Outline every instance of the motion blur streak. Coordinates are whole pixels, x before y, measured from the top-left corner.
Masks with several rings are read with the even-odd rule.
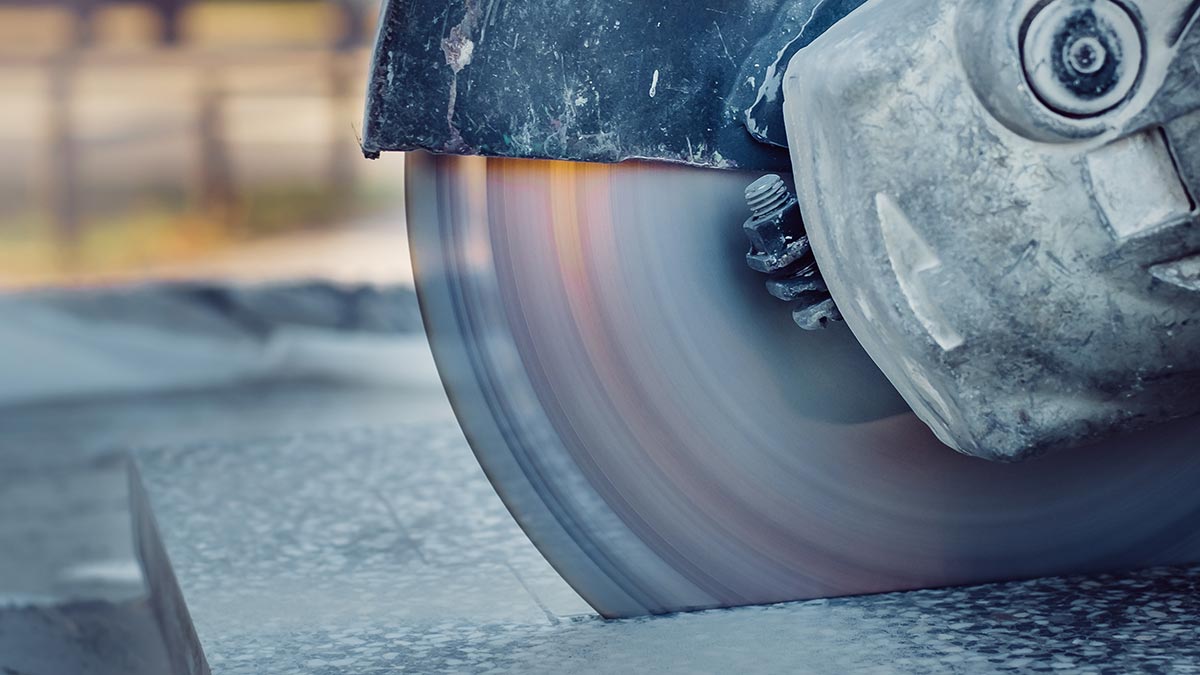
[[[408,157],[409,224],[419,293],[439,367],[474,450],[518,521],[567,580],[605,616],[622,616],[1192,561],[1200,554],[1200,536],[1190,524],[1200,509],[1200,457],[1195,452],[1196,420],[1012,467],[957,455],[940,444],[910,412],[844,327],[814,334],[795,330],[744,264],[742,189],[754,176],[632,163],[612,166],[412,155]]]

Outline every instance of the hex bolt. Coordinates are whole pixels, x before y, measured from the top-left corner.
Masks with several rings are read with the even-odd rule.
[[[767,175],[751,184],[745,191],[746,201],[752,213],[751,217],[744,225],[745,234],[752,244],[752,249],[747,257],[748,264],[757,271],[768,273],[777,271],[790,265],[809,253],[808,243],[803,228],[803,222],[797,202],[779,175]]]
[[[771,174],[762,177],[748,186],[745,191],[746,201],[752,212],[754,219],[762,219],[786,205],[790,198],[790,193],[782,178],[777,175]]]
[[[792,303],[793,319],[804,330],[819,330],[841,319],[814,258],[798,203],[781,176],[771,174],[758,179],[745,189],[745,199],[753,215],[744,223],[744,231],[752,246],[745,259],[751,269],[768,275],[767,291],[778,299]]]

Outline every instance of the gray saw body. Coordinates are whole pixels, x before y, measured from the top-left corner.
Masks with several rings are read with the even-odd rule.
[[[677,3],[389,0],[385,6],[368,99],[363,151],[424,151],[409,156],[409,223],[422,308],[442,376],[476,454],[511,511],[550,561],[605,616],[624,616],[1200,560],[1200,420],[1200,220],[1200,33],[1197,2],[1140,0],[722,0],[682,12]]]
[[[1195,166],[1200,153],[1200,30],[1194,28],[1195,9],[1180,1],[1124,6],[1105,0],[1012,3],[892,0],[876,3],[844,20],[791,62],[784,88],[792,154],[806,227],[829,289],[854,333],[921,418],[952,448],[988,459],[1015,460],[1200,412],[1200,293],[1200,227],[1194,198],[1200,186]],[[1071,44],[1031,46],[1028,41],[1052,42],[1082,17],[1123,26],[1085,26],[1086,34],[1067,37],[1105,51],[1116,96],[1107,96],[1092,82],[1073,105],[1066,85],[1047,95],[1030,73],[1054,69],[1038,59],[1070,58]],[[1037,19],[1048,14],[1053,25],[1036,35]],[[1123,19],[1099,18],[1100,7]]]

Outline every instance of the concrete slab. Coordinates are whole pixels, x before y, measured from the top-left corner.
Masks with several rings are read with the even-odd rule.
[[[546,625],[559,619],[546,608],[553,606],[570,615],[590,611],[549,568],[501,506],[454,426],[444,421],[391,429],[304,434],[259,441],[250,446],[218,444],[138,454],[158,515],[170,533],[165,538],[202,636],[212,630],[228,635],[284,635],[318,626],[439,624],[445,620]]]
[[[109,455],[46,471],[0,471],[0,673],[93,673],[99,675],[205,675],[209,673],[138,477],[127,456]]]
[[[523,539],[476,468],[464,440],[451,423],[440,422],[344,432],[301,434],[243,445],[209,444],[140,454],[160,516],[170,531],[166,538],[215,673],[534,672],[796,672],[801,673],[1200,672],[1200,568],[1155,570],[1119,576],[1065,579],[799,603],[607,623],[586,610]]]
[[[1199,673],[1195,614],[1200,575],[1196,571],[1164,570],[1149,574],[983,587],[969,592],[926,592],[710,612],[617,622],[588,619],[549,625],[447,621],[431,625],[408,622],[313,625],[306,630],[273,635],[265,642],[250,636],[227,635],[210,654],[216,673],[522,673],[828,673],[921,673]]]
[[[0,411],[0,439],[18,437],[25,448],[55,448],[55,462],[29,460],[23,452],[0,452],[0,464],[20,465],[27,475],[61,466],[71,456],[103,458],[119,447],[134,448],[173,566],[213,673],[586,672],[1013,673],[1200,672],[1200,568],[1158,570],[1106,577],[1066,579],[811,602],[608,623],[591,614],[532,548],[491,491],[441,397],[427,392],[295,385],[25,408],[15,417]],[[7,635],[29,636],[32,615],[23,614],[15,634],[0,616],[0,655]]]
[[[16,471],[0,473],[0,542],[6,544],[0,557],[0,606],[40,605],[49,607],[60,603],[105,601],[117,604],[146,596],[143,574],[134,548],[126,461],[121,457],[108,457],[55,471],[18,475]]]

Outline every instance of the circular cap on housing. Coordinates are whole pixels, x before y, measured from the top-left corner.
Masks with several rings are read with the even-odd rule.
[[[1138,24],[1126,9],[1112,0],[1053,0],[1040,8],[1029,22],[1023,38],[1022,54],[1025,73],[1034,92],[1045,105],[1063,115],[1079,118],[1092,117],[1107,112],[1124,102],[1136,87],[1142,69],[1143,43]]]

